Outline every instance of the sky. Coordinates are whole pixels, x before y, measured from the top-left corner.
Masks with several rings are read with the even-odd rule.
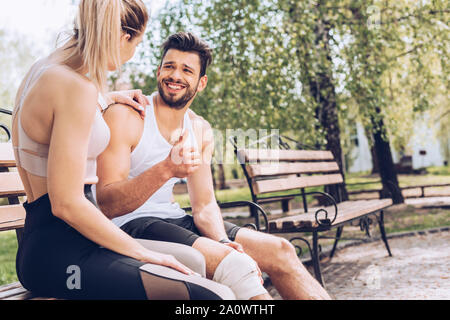
[[[4,30],[8,35],[25,39],[31,41],[36,48],[44,54],[48,54],[55,46],[57,36],[62,32],[71,30],[77,9],[78,0],[0,0],[0,30]],[[147,6],[153,14],[165,4],[166,0],[143,0],[148,4]]]
[[[72,31],[74,21],[78,8],[79,0],[0,0],[0,37],[3,41],[0,45],[2,49],[0,56],[0,107],[7,108],[12,105],[16,90],[27,71],[35,61],[46,56],[52,52],[57,45],[61,45],[67,38],[64,34]],[[177,1],[175,0],[143,0],[154,17],[158,11],[167,1]],[[21,43],[23,48],[27,48],[28,52],[15,52],[7,49],[12,40]],[[129,62],[136,62],[140,55],[136,54]],[[60,40],[57,44],[58,35]]]

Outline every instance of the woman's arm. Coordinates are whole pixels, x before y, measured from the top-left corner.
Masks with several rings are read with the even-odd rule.
[[[188,274],[193,272],[181,264],[173,257],[148,250],[115,225],[107,218],[91,203],[85,198],[83,190],[89,139],[96,109],[98,93],[94,86],[79,79],[63,79],[58,79],[57,89],[52,92],[58,92],[53,103],[54,113],[48,164],[48,191],[52,207],[53,214],[70,225],[87,238],[108,249],[144,262],[153,263],[168,266]]]

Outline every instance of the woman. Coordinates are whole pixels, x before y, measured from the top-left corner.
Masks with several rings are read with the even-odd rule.
[[[225,287],[195,275],[191,270],[171,256],[148,249],[154,244],[136,241],[123,232],[104,216],[86,197],[84,191],[97,182],[96,171],[96,158],[106,147],[109,141],[109,130],[100,113],[108,105],[102,97],[106,83],[107,71],[115,70],[133,56],[136,47],[143,37],[148,15],[142,0],[81,0],[74,35],[67,43],[33,66],[18,91],[13,121],[13,142],[18,169],[27,195],[27,201],[24,205],[27,213],[23,237],[20,243],[16,262],[18,277],[23,286],[38,295],[70,299],[207,299],[232,298],[232,292]],[[140,96],[138,92],[128,92],[129,98],[116,93],[104,96],[108,102],[129,100],[133,96]],[[164,245],[159,244],[159,251],[164,250]]]

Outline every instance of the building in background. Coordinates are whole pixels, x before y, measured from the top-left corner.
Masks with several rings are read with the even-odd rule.
[[[448,164],[450,159],[445,159],[441,143],[436,136],[435,129],[430,126],[427,122],[418,120],[415,124],[414,133],[407,145],[406,152],[402,154],[396,150],[392,149],[394,161],[397,165],[402,158],[402,162],[412,161],[412,169],[416,170],[432,166],[442,166]],[[359,122],[356,126],[356,133],[351,137],[354,147],[350,153],[350,164],[348,167],[348,172],[365,172],[373,170],[373,164],[370,146],[363,127]]]

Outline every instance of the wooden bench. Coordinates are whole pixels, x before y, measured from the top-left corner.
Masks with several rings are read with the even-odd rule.
[[[305,192],[313,188],[343,184],[343,177],[340,173],[338,165],[330,151],[282,150],[260,149],[243,149],[234,144],[235,153],[247,179],[253,202],[261,204],[265,194],[279,192],[290,192],[282,197],[300,196],[303,202],[303,209],[300,210],[300,214],[292,215],[270,220],[264,215],[265,227],[260,227],[260,215],[252,211],[258,230],[274,234],[293,233],[312,233],[312,245],[303,237],[292,237],[291,242],[298,240],[305,242],[309,246],[316,279],[323,285],[324,284],[320,268],[319,238],[335,239],[330,255],[332,257],[341,238],[344,225],[358,220],[368,236],[370,223],[368,216],[373,214],[377,217],[382,239],[389,255],[392,256],[384,228],[384,214],[383,210],[392,205],[392,199],[381,199],[350,201],[341,201],[333,198],[330,194],[320,191]],[[327,198],[329,203],[325,206],[320,206],[312,208],[308,207],[307,196],[317,194]],[[320,237],[319,233],[333,229],[337,229],[335,237]],[[232,142],[238,140],[232,138]]]
[[[405,199],[410,198],[418,198],[439,197],[450,196],[450,190],[448,191],[436,190],[436,188],[446,188],[450,189],[450,183],[437,183],[435,184],[425,184],[408,186],[400,187],[402,194]],[[360,198],[372,199],[375,198],[382,198],[384,190],[380,189],[362,189],[360,190],[354,190],[348,191],[349,196],[354,196]],[[381,181],[374,181],[376,182],[360,183],[356,183],[351,185],[359,185],[366,184],[381,183]],[[359,196],[364,195],[366,196]],[[349,184],[346,185],[349,186]]]
[[[19,242],[22,236],[25,219],[25,211],[23,207],[20,203],[20,198],[25,196],[24,188],[19,175],[15,168],[16,166],[12,147],[11,143],[0,143],[0,198],[5,204],[0,206],[0,232],[15,230],[18,242]],[[14,283],[0,286],[0,300],[51,300],[51,299],[36,296],[22,287],[18,281]]]

